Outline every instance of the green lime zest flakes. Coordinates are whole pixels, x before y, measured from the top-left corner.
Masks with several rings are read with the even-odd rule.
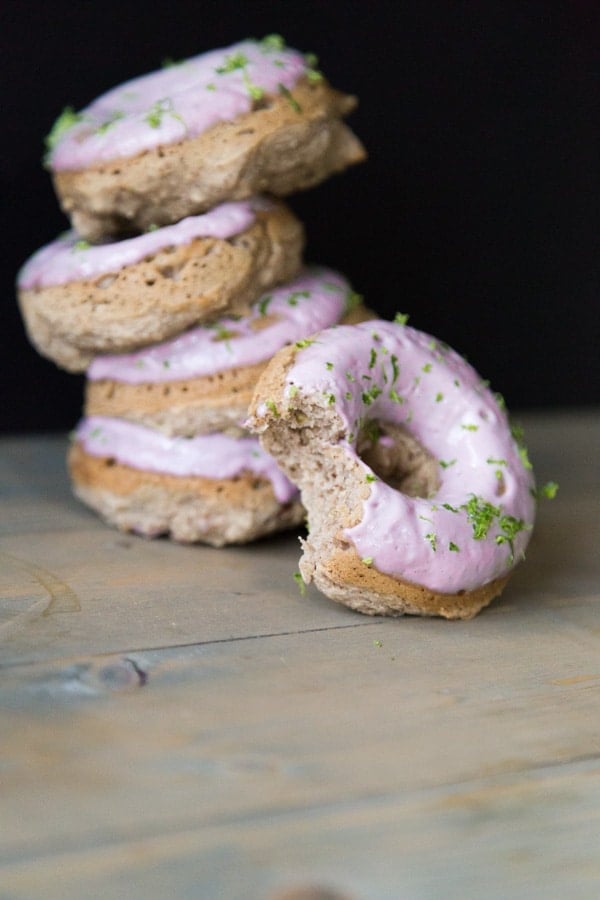
[[[307,69],[306,73],[307,77],[310,82],[317,82],[323,80],[323,74],[318,68],[319,61],[317,56],[313,53],[306,53],[304,56],[304,61]]]
[[[297,585],[301,596],[304,596],[306,592],[306,585],[302,577],[301,573],[298,571],[293,574],[293,578]]]
[[[362,558],[362,563],[368,567],[372,566],[373,562],[373,558],[372,556]]]
[[[449,550],[453,552],[460,552],[460,549],[457,544],[452,541],[450,541],[448,547]]]
[[[453,465],[457,462],[456,458],[449,461],[441,460],[439,460],[439,464],[443,469],[447,469]]]
[[[212,92],[216,91],[216,86],[214,82],[210,82],[205,85],[205,90],[207,90]]]
[[[470,423],[464,423],[460,425],[462,429],[467,431],[474,432],[478,431],[479,427],[478,425]]]
[[[494,458],[490,457],[486,459],[487,463],[492,465],[503,466],[507,466],[507,462],[505,459],[501,458]]]
[[[460,382],[458,379],[454,379],[454,381],[453,382],[455,387],[460,388]]]
[[[82,239],[78,239],[74,244],[72,248],[72,252],[77,252],[84,251],[90,249],[91,245],[88,240]]]
[[[393,387],[388,393],[389,399],[396,403],[401,404],[405,404],[405,398],[399,394]]]
[[[271,51],[280,51],[285,49],[286,45],[285,39],[281,35],[273,33],[275,34],[270,34],[261,39],[260,43],[262,51],[265,53]]]
[[[524,430],[518,423],[511,423],[511,433],[517,447],[521,461],[525,469],[532,470],[532,465],[529,459],[527,448],[524,442]]]
[[[154,223],[150,223],[146,230],[147,233],[151,233],[155,231],[159,230],[160,226],[158,224]]]
[[[396,355],[392,354],[390,358],[392,369],[393,376],[392,379],[392,384],[395,384],[399,376],[400,366],[399,368],[398,358]]]
[[[350,289],[346,292],[345,301],[345,314],[347,314],[362,304],[364,299],[363,295],[362,295]]]
[[[226,342],[237,336],[237,332],[227,328],[227,327],[220,323],[214,323],[216,324],[208,326],[215,331],[215,335],[210,339],[214,342],[222,341]]]
[[[283,83],[279,82],[278,85],[278,90],[281,95],[286,99],[291,107],[296,113],[301,114],[302,112],[302,107],[293,96],[289,90]]]
[[[186,61],[186,59],[175,60],[170,57],[165,57],[161,62],[161,68],[166,69],[176,67],[183,65]]]
[[[501,512],[500,508],[483,499],[476,496],[472,495],[468,502],[462,507],[466,510],[467,516],[471,523],[473,532],[473,536],[475,540],[481,540],[487,537],[489,530],[495,519],[499,517]]]
[[[371,348],[370,355],[369,365],[368,366],[369,370],[373,369],[376,364],[378,355],[376,350],[373,348]]]
[[[334,405],[336,401],[335,395],[333,393],[329,393],[324,396],[326,396],[328,405]]]
[[[119,110],[115,110],[110,114],[109,118],[95,129],[96,134],[103,134],[107,132],[115,123],[125,117],[125,113]]]
[[[377,385],[372,385],[368,391],[362,392],[362,400],[365,405],[369,405],[381,395],[382,391]]]
[[[163,362],[163,367],[167,369],[170,368],[170,364],[171,366],[169,359],[164,359]]]
[[[67,106],[56,119],[48,135],[45,137],[44,142],[47,152],[51,153],[67,131],[84,120],[84,113],[76,112],[71,106]]]
[[[393,321],[396,324],[402,325],[406,325],[409,319],[409,314],[401,313],[396,313]]]
[[[496,544],[500,545],[507,543],[510,549],[510,561],[514,561],[514,546],[513,542],[515,537],[518,533],[531,527],[522,520],[510,515],[501,515],[498,523],[502,533],[497,535],[495,539]]]
[[[279,418],[280,414],[276,404],[273,399],[266,399],[265,404],[266,408],[271,412],[274,417]]]
[[[333,370],[334,366],[335,365],[331,362],[326,362],[325,365],[326,369],[329,371]]]
[[[260,299],[257,305],[260,316],[266,316],[268,307],[272,300],[272,295],[268,295]]]
[[[298,349],[303,349],[308,347],[312,345],[315,341],[312,339],[306,338],[308,339],[303,339],[296,341],[294,346]]]
[[[292,399],[297,396],[299,392],[299,388],[297,385],[293,384],[289,386],[288,393],[289,397]]]
[[[425,539],[429,542],[431,546],[433,551],[436,552],[437,550],[437,536],[434,532],[430,532],[425,535]]]
[[[344,394],[346,400],[352,400],[353,398],[352,392],[348,391]]]
[[[289,296],[287,300],[288,305],[294,307],[298,305],[298,299],[303,298],[310,298],[311,292],[307,290],[299,291],[292,292]]]
[[[356,379],[355,378],[350,370],[349,369],[346,373],[346,379],[350,382],[355,382]]]
[[[439,392],[438,392],[435,397],[435,401],[439,403],[439,402],[443,401],[444,397],[443,393]]]
[[[238,70],[242,70],[248,65],[248,59],[241,51],[227,56],[225,58],[224,64],[216,68],[215,71],[218,75],[227,74]]]
[[[431,372],[433,367],[432,363],[427,363],[423,365],[422,370],[425,373],[429,373]]]
[[[379,440],[382,434],[381,428],[377,422],[373,420],[370,420],[364,425],[363,432],[365,436],[369,440],[371,444],[375,445]]]
[[[446,502],[442,504],[442,508],[453,513],[459,513],[459,508],[455,507],[454,507],[450,504]]]
[[[542,495],[548,499],[554,499],[558,491],[559,487],[558,483],[553,481],[549,481],[544,485],[542,486],[541,491]]]
[[[243,70],[243,80],[246,88],[250,97],[254,100],[260,100],[264,94],[264,89],[252,82],[249,76],[246,67]]]
[[[181,123],[185,126],[185,122],[180,114],[176,112],[171,98],[168,97],[157,100],[151,107],[145,117],[145,121],[153,128],[157,128],[161,127],[164,115],[169,115]]]
[[[378,478],[372,473],[367,473],[365,477],[365,481],[368,483],[372,483],[378,481]]]
[[[527,448],[523,445],[518,448],[519,455],[522,463],[525,469],[532,470],[532,465],[529,459],[528,452]]]

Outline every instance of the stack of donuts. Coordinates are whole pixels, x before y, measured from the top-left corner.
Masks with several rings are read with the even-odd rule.
[[[87,372],[84,417],[75,430],[68,461],[75,494],[113,525],[149,536],[165,534],[184,542],[204,541],[215,546],[244,542],[303,521],[304,515],[297,490],[244,426],[254,385],[275,351],[334,323],[358,321],[368,316],[347,281],[334,271],[303,265],[304,227],[279,197],[314,185],[364,158],[364,148],[342,119],[354,108],[356,100],[331,88],[316,67],[316,59],[288,48],[275,34],[261,41],[249,40],[168,66],[111,90],[77,113],[66,108],[49,135],[47,160],[59,201],[73,229],[31,256],[18,275],[18,298],[29,338],[42,354],[70,372]]]
[[[74,432],[68,463],[76,494],[116,527],[150,536],[166,534],[180,541],[222,545],[246,542],[309,518],[300,575],[333,599],[368,614],[419,614],[468,619],[499,594],[528,544],[535,514],[535,486],[528,458],[499,401],[473,369],[446,345],[408,326],[402,314],[393,322],[375,320],[343,277],[330,269],[303,265],[303,228],[279,198],[315,184],[365,157],[362,146],[342,120],[356,101],[330,87],[309,57],[287,48],[278,36],[211,52],[130,82],[107,93],[78,114],[66,109],[50,135],[48,161],[61,204],[74,229],[34,255],[19,273],[19,300],[29,336],[40,352],[68,370],[88,372],[84,416]]]

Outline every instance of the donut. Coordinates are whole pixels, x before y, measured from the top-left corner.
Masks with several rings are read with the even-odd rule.
[[[232,435],[245,433],[242,427],[257,380],[275,352],[281,348],[340,321],[351,322],[374,317],[365,307],[346,279],[331,269],[313,266],[304,269],[298,277],[260,297],[252,306],[248,316],[222,318],[211,324],[198,326],[171,340],[128,354],[99,356],[94,359],[87,370],[85,413],[89,416],[102,416],[122,418],[157,429],[168,435],[192,436],[212,432],[224,432]]]
[[[107,235],[144,230],[152,224],[164,225],[211,208],[225,200],[245,199],[263,191],[280,196],[318,184],[329,175],[365,158],[364,148],[342,120],[356,105],[355,98],[332,89],[315,67],[315,60],[285,46],[281,38],[272,35],[262,41],[248,40],[203,54],[130,81],[105,93],[80,112],[65,109],[47,139],[48,151],[46,163],[51,172],[59,201],[80,235],[93,242]]]
[[[295,487],[287,480],[273,460],[263,451],[256,437],[234,438],[218,434],[205,435],[192,438],[170,437],[135,423],[104,417],[83,418],[75,430],[68,455],[68,467],[76,496],[99,514],[108,523],[122,530],[149,537],[164,535],[182,543],[203,542],[216,547],[249,542],[259,537],[301,523],[305,515]]]
[[[39,352],[70,372],[84,371],[95,354],[124,352],[167,339],[189,327],[222,314],[244,312],[262,291],[293,276],[300,266],[303,243],[303,228],[294,215],[281,203],[256,198],[219,205],[207,213],[127,239],[92,246],[71,230],[33,255],[17,275],[18,300],[28,335]]]
[[[309,531],[299,566],[305,583],[313,581],[325,595],[363,613],[440,615],[446,618],[470,618],[499,595],[528,544],[535,517],[534,478],[525,450],[514,438],[503,406],[466,360],[438,340],[401,322],[376,321],[329,329],[276,354],[257,385],[247,424],[299,490],[308,515]]]

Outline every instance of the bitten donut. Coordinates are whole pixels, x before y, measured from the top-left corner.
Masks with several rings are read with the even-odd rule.
[[[249,427],[260,434],[263,446],[299,488],[308,514],[309,530],[299,568],[306,583],[313,581],[324,594],[363,613],[397,615],[407,613],[469,619],[500,593],[517,561],[522,558],[535,520],[534,479],[525,450],[513,439],[505,411],[477,374],[458,354],[428,335],[400,323],[377,321],[329,329],[276,355],[259,382],[251,406]]]
[[[293,276],[300,267],[304,238],[301,224],[283,203],[257,198],[246,201],[224,203],[209,212],[132,238],[92,246],[71,231],[35,253],[24,265],[17,278],[19,304],[30,340],[42,354],[69,371],[83,371],[96,354],[129,351],[170,337],[191,326],[226,313],[243,313],[262,291]]]
[[[172,438],[134,423],[103,417],[91,417],[83,420],[76,429],[68,457],[68,464],[75,494],[111,524],[122,530],[150,537],[166,535],[180,542],[203,542],[216,547],[251,541],[261,536],[299,524],[305,518],[297,491],[253,437],[234,438],[216,434],[187,438]]]
[[[169,435],[192,436],[216,431],[240,434],[257,379],[272,356],[282,347],[338,322],[355,322],[374,317],[365,307],[346,279],[331,269],[307,266],[298,277],[264,295],[254,303],[248,316],[222,318],[208,325],[198,326],[171,340],[130,354],[98,356],[92,362],[87,373],[85,413],[89,416],[97,415],[122,418],[157,429]]]
[[[163,225],[206,210],[225,200],[244,199],[263,191],[281,196],[317,184],[331,174],[365,158],[362,145],[342,120],[356,105],[355,98],[333,90],[314,66],[315,60],[285,46],[282,38],[273,35],[261,41],[249,40],[206,53],[133,80],[104,94],[79,113],[65,109],[48,137],[48,162],[60,203],[80,235],[94,241],[106,235],[144,230],[153,223]]]

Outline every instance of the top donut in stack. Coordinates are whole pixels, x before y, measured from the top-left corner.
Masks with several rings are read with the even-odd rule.
[[[356,105],[356,99],[332,89],[314,66],[316,59],[287,48],[279,36],[271,36],[261,41],[247,40],[225,49],[212,51],[133,80],[106,93],[78,114],[66,109],[49,136],[48,164],[61,205],[81,237],[90,241],[173,223],[187,216],[205,211],[226,200],[242,200],[265,191],[280,197],[317,184],[331,174],[365,158],[362,145],[342,120]]]

